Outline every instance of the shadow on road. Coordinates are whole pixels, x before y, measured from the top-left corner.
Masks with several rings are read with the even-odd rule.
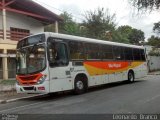
[[[77,95],[74,95],[73,91],[66,91],[64,92],[50,93],[51,94],[38,95],[35,97],[34,97],[23,99],[23,101],[38,101],[36,102],[45,101],[53,101],[68,97],[73,97]],[[136,83],[144,82],[144,80],[139,80],[137,81],[133,82],[135,83],[129,83],[126,81],[111,83],[103,85],[99,85],[94,87],[89,88],[86,94],[91,93],[93,92],[102,90],[111,88],[120,86],[124,86],[127,85],[125,86],[131,85],[138,84]]]
[[[134,83],[128,83],[128,81],[124,81],[111,83],[106,84],[93,87],[88,90],[88,92],[92,92],[102,90],[111,88],[115,87],[128,85],[132,85],[142,82],[144,82],[144,80],[138,80],[136,81],[132,82]]]

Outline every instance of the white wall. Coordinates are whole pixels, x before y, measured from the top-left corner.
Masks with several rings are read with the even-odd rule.
[[[42,23],[41,23],[37,20],[30,17],[28,17],[24,15],[11,12],[8,12],[7,10],[6,14],[7,18],[6,22],[7,20],[7,30],[10,30],[10,27],[12,27],[24,29],[30,30],[30,33],[33,34],[37,33],[42,32],[44,31],[44,27]],[[0,12],[0,29],[2,29],[2,12]]]
[[[147,45],[144,46],[145,48],[147,56],[149,53],[153,48],[153,46]]]
[[[160,56],[149,56],[149,60],[148,58],[149,62],[148,64],[149,66],[149,70],[151,71],[160,70]]]

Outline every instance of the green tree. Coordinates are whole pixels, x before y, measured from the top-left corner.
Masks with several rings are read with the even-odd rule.
[[[120,35],[120,40],[124,43],[130,43],[129,36],[131,35],[132,31],[133,30],[131,26],[125,25],[123,26],[119,26],[117,30],[117,31]]]
[[[160,7],[160,0],[129,0],[129,4],[130,3],[135,7],[139,9],[137,10],[150,10],[159,9]]]
[[[154,23],[153,31],[158,34],[160,34],[160,21],[156,23]]]
[[[153,35],[149,38],[148,39],[148,43],[147,44],[152,46],[159,47],[160,47],[160,38]]]
[[[63,13],[59,15],[63,18],[63,21],[59,23],[59,33],[67,34],[74,35],[80,35],[80,25],[73,20],[72,15],[66,12]],[[44,31],[51,32],[55,32],[55,25],[53,24],[46,26],[44,30]]]
[[[70,14],[66,12],[65,12],[60,15],[63,19],[63,23],[62,21],[59,25],[59,33],[67,34],[74,35],[79,35],[80,34],[80,30],[79,27],[80,27],[78,23],[74,22],[74,21],[71,14]]]
[[[99,8],[93,11],[87,11],[85,14],[85,21],[84,19],[83,24],[84,26],[86,31],[86,35],[84,36],[92,38],[107,40],[111,40],[112,39],[112,35],[111,34],[115,29],[116,24],[115,23],[115,14],[111,15],[110,14],[108,9],[106,10],[103,9],[103,8]]]
[[[130,43],[139,45],[141,43],[139,42],[144,42],[145,37],[144,36],[144,32],[140,30],[134,29],[132,29],[132,32],[129,37]]]
[[[120,38],[119,38],[122,42],[126,43],[137,44],[138,46],[139,43],[144,41],[145,37],[144,36],[144,32],[140,30],[130,27],[132,26],[125,25],[123,26],[119,26],[117,30],[120,35]]]
[[[63,19],[63,22],[59,23],[59,33],[74,35],[92,38],[99,39],[101,39],[111,41],[125,43],[139,44],[140,41],[144,41],[144,32],[143,32],[140,30],[135,29],[130,26],[127,25],[116,28],[116,22],[115,24],[116,19],[115,14],[110,14],[108,9],[106,10],[103,9],[103,8],[99,8],[93,11],[87,11],[85,15],[85,21],[84,19],[83,23],[77,23],[73,20],[72,15],[65,12],[60,15]],[[45,31],[50,31],[54,32],[54,25],[50,25],[45,28]]]
[[[129,37],[132,32],[133,28],[131,26],[125,25],[123,26],[119,26],[117,30],[121,33],[119,34],[122,34],[125,38],[129,38]]]

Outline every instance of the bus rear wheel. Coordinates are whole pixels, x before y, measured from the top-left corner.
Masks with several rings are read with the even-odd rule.
[[[128,76],[128,81],[129,83],[133,83],[134,81],[134,72],[133,71],[129,71]]]
[[[74,93],[77,94],[81,94],[85,92],[86,92],[87,88],[87,84],[85,83],[88,81],[84,80],[86,79],[80,76],[77,76],[75,80],[74,87]]]

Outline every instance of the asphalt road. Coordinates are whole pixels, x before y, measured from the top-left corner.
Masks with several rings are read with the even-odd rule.
[[[0,114],[4,113],[21,114],[76,114],[109,114],[128,113],[126,114],[148,113],[152,114],[153,113],[160,113],[160,75],[148,75],[148,76],[142,79],[138,80],[132,84],[128,84],[124,82],[118,83],[110,84],[103,86],[90,89],[86,94],[78,95],[73,95],[70,93],[59,94],[52,97],[45,96],[21,100],[4,104],[0,104]]]

